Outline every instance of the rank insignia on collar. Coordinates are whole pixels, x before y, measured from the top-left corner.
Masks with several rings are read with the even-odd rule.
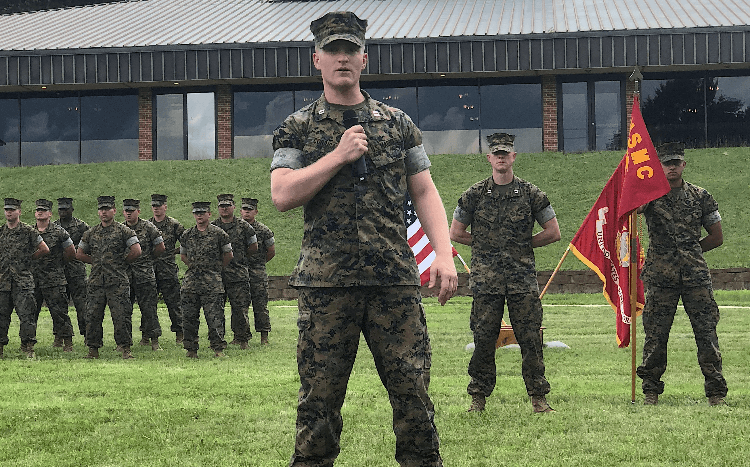
[[[377,118],[381,117],[381,113],[376,109],[372,111],[372,113],[373,117]]]

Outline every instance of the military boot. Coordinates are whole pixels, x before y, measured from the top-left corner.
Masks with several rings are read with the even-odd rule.
[[[268,334],[268,332],[264,331],[262,331],[261,334],[261,345],[269,345]]]
[[[146,346],[150,345],[150,340],[144,334],[139,342],[139,345]]]
[[[152,351],[163,350],[160,346],[159,343],[158,337],[155,337],[151,339],[151,345]]]
[[[133,359],[134,357],[129,346],[122,346],[122,358],[125,359]]]
[[[175,335],[175,343],[178,344],[182,344],[184,340],[184,334],[181,332],[176,332]]]
[[[719,396],[711,396],[708,398],[708,402],[709,406],[722,406],[727,405],[725,400],[723,397]]]
[[[188,350],[186,356],[187,358],[198,359],[198,355],[196,350]]]
[[[89,349],[88,353],[85,358],[90,359],[98,359],[99,357],[99,349],[96,347],[89,347]]]
[[[54,339],[52,347],[58,348],[63,347],[63,338],[56,336],[54,336]]]
[[[239,341],[239,346],[241,350],[245,350],[249,349],[249,345],[247,341]]]
[[[72,352],[73,350],[73,346],[72,337],[66,337],[64,338],[63,339],[63,352]]]
[[[34,347],[34,343],[26,343],[28,344],[22,345],[22,352],[26,354],[27,359],[34,359],[35,357]]]
[[[539,396],[532,396],[531,401],[534,413],[543,413],[554,412],[554,411],[547,402],[545,395]]]
[[[472,396],[472,402],[467,412],[475,412],[482,413],[485,409],[486,401],[485,396],[476,394]]]
[[[222,358],[226,356],[222,351],[223,350],[214,350],[215,354],[214,356],[218,358]]]
[[[657,405],[658,403],[658,394],[656,393],[645,393],[644,405]]]

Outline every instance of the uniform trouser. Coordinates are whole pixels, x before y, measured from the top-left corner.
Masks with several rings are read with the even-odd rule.
[[[58,338],[68,338],[73,336],[73,327],[68,312],[68,301],[64,284],[63,286],[43,287],[35,287],[35,321],[37,321],[40,314],[43,302],[46,303],[51,315],[53,326],[53,335]]]
[[[102,348],[103,344],[103,323],[106,305],[109,306],[111,317],[113,323],[115,343],[119,346],[128,347],[132,346],[132,303],[130,299],[130,288],[128,283],[100,286],[89,285],[87,292],[87,306],[86,325],[87,323],[85,342],[88,347]]]
[[[343,425],[341,410],[362,333],[372,354],[381,381],[387,390],[393,411],[393,430],[396,437],[396,459],[401,466],[442,466],[438,435],[434,422],[434,409],[427,392],[430,361],[429,337],[419,291],[417,286],[322,288],[299,288],[299,304],[297,361],[301,384],[298,401],[295,450],[289,466],[332,466],[340,450],[340,437]]]
[[[722,373],[722,360],[716,329],[719,319],[719,310],[710,287],[687,287],[669,288],[648,286],[645,305],[642,315],[645,337],[643,348],[643,360],[636,373],[642,380],[642,392],[661,394],[664,390],[664,382],[660,380],[667,368],[667,345],[679,298],[681,298],[692,327],[697,348],[698,363],[704,376],[704,386],[706,397],[727,395],[727,385]]]
[[[37,322],[35,318],[35,312],[36,306],[33,289],[25,289],[18,287],[14,280],[12,282],[10,291],[0,291],[0,346],[4,346],[9,343],[8,332],[10,326],[12,313],[14,306],[20,322],[19,335],[22,346],[36,343],[36,332]]]
[[[268,307],[268,281],[267,277],[260,278],[256,279],[251,277],[250,282],[250,293],[252,306],[254,317],[255,332],[270,332],[271,328],[270,317]]]
[[[504,307],[506,300],[508,305],[508,312],[515,337],[520,347],[522,358],[522,375],[528,396],[540,396],[549,393],[551,387],[545,377],[545,369],[540,331],[543,315],[542,304],[536,292],[524,294],[476,294],[473,300],[470,323],[473,333],[475,348],[468,367],[468,373],[471,378],[467,391],[470,395],[490,396],[496,386],[496,377],[495,346],[501,329]]]
[[[182,292],[181,308],[183,313],[183,330],[184,336],[183,347],[187,350],[196,352],[199,348],[199,342],[200,310],[202,306],[208,329],[208,335],[210,346],[214,351],[220,351],[226,348],[227,344],[224,338],[225,332],[224,295],[220,293],[216,294],[201,294]]]
[[[86,305],[87,295],[86,276],[70,276],[66,273],[67,287],[67,291],[74,304],[76,311],[78,328],[81,335],[85,336],[86,324],[85,318],[86,316]]]
[[[180,284],[177,271],[168,270],[167,268],[154,265],[158,292],[160,292],[167,307],[171,323],[170,330],[175,333],[182,333],[182,322],[183,318],[181,309]]]
[[[250,286],[248,281],[236,282],[224,283],[226,298],[230,301],[231,311],[230,325],[235,341],[245,342],[251,339],[252,335],[249,324],[248,312],[251,300],[250,291]]]
[[[131,292],[135,297],[141,312],[141,322],[140,329],[144,337],[148,339],[161,337],[162,332],[158,317],[158,295],[156,282],[151,282],[131,283]]]

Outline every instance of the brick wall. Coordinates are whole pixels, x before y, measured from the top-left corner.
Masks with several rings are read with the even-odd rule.
[[[569,293],[602,293],[602,282],[592,270],[579,271],[571,271],[563,270],[558,272],[546,293],[550,294]],[[750,268],[730,268],[728,269],[717,269],[711,271],[714,289],[721,290],[750,290]],[[288,286],[288,276],[270,276],[269,281],[269,300],[296,300],[297,294],[296,290]],[[470,296],[471,292],[468,283],[468,274],[464,273],[458,275],[458,296]],[[551,275],[552,271],[542,271],[537,274],[540,291],[544,288]],[[422,295],[426,297],[436,295],[435,291],[422,287]]]
[[[543,118],[543,151],[558,151],[558,131],[557,112],[558,110],[556,77],[552,75],[544,75],[542,79]]]
[[[138,159],[144,161],[153,161],[153,95],[151,89],[140,89],[138,97],[139,126],[138,147]]]
[[[232,94],[230,85],[219,85],[216,90],[217,110],[217,159],[229,159],[233,158],[233,133],[232,110]]]

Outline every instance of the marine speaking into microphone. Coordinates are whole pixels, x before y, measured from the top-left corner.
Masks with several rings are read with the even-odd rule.
[[[364,154],[361,157],[352,163],[353,169],[353,173],[357,178],[362,179],[366,178],[367,172],[367,167]],[[356,113],[354,110],[349,109],[343,112],[343,123],[346,129],[348,129],[360,123]]]

